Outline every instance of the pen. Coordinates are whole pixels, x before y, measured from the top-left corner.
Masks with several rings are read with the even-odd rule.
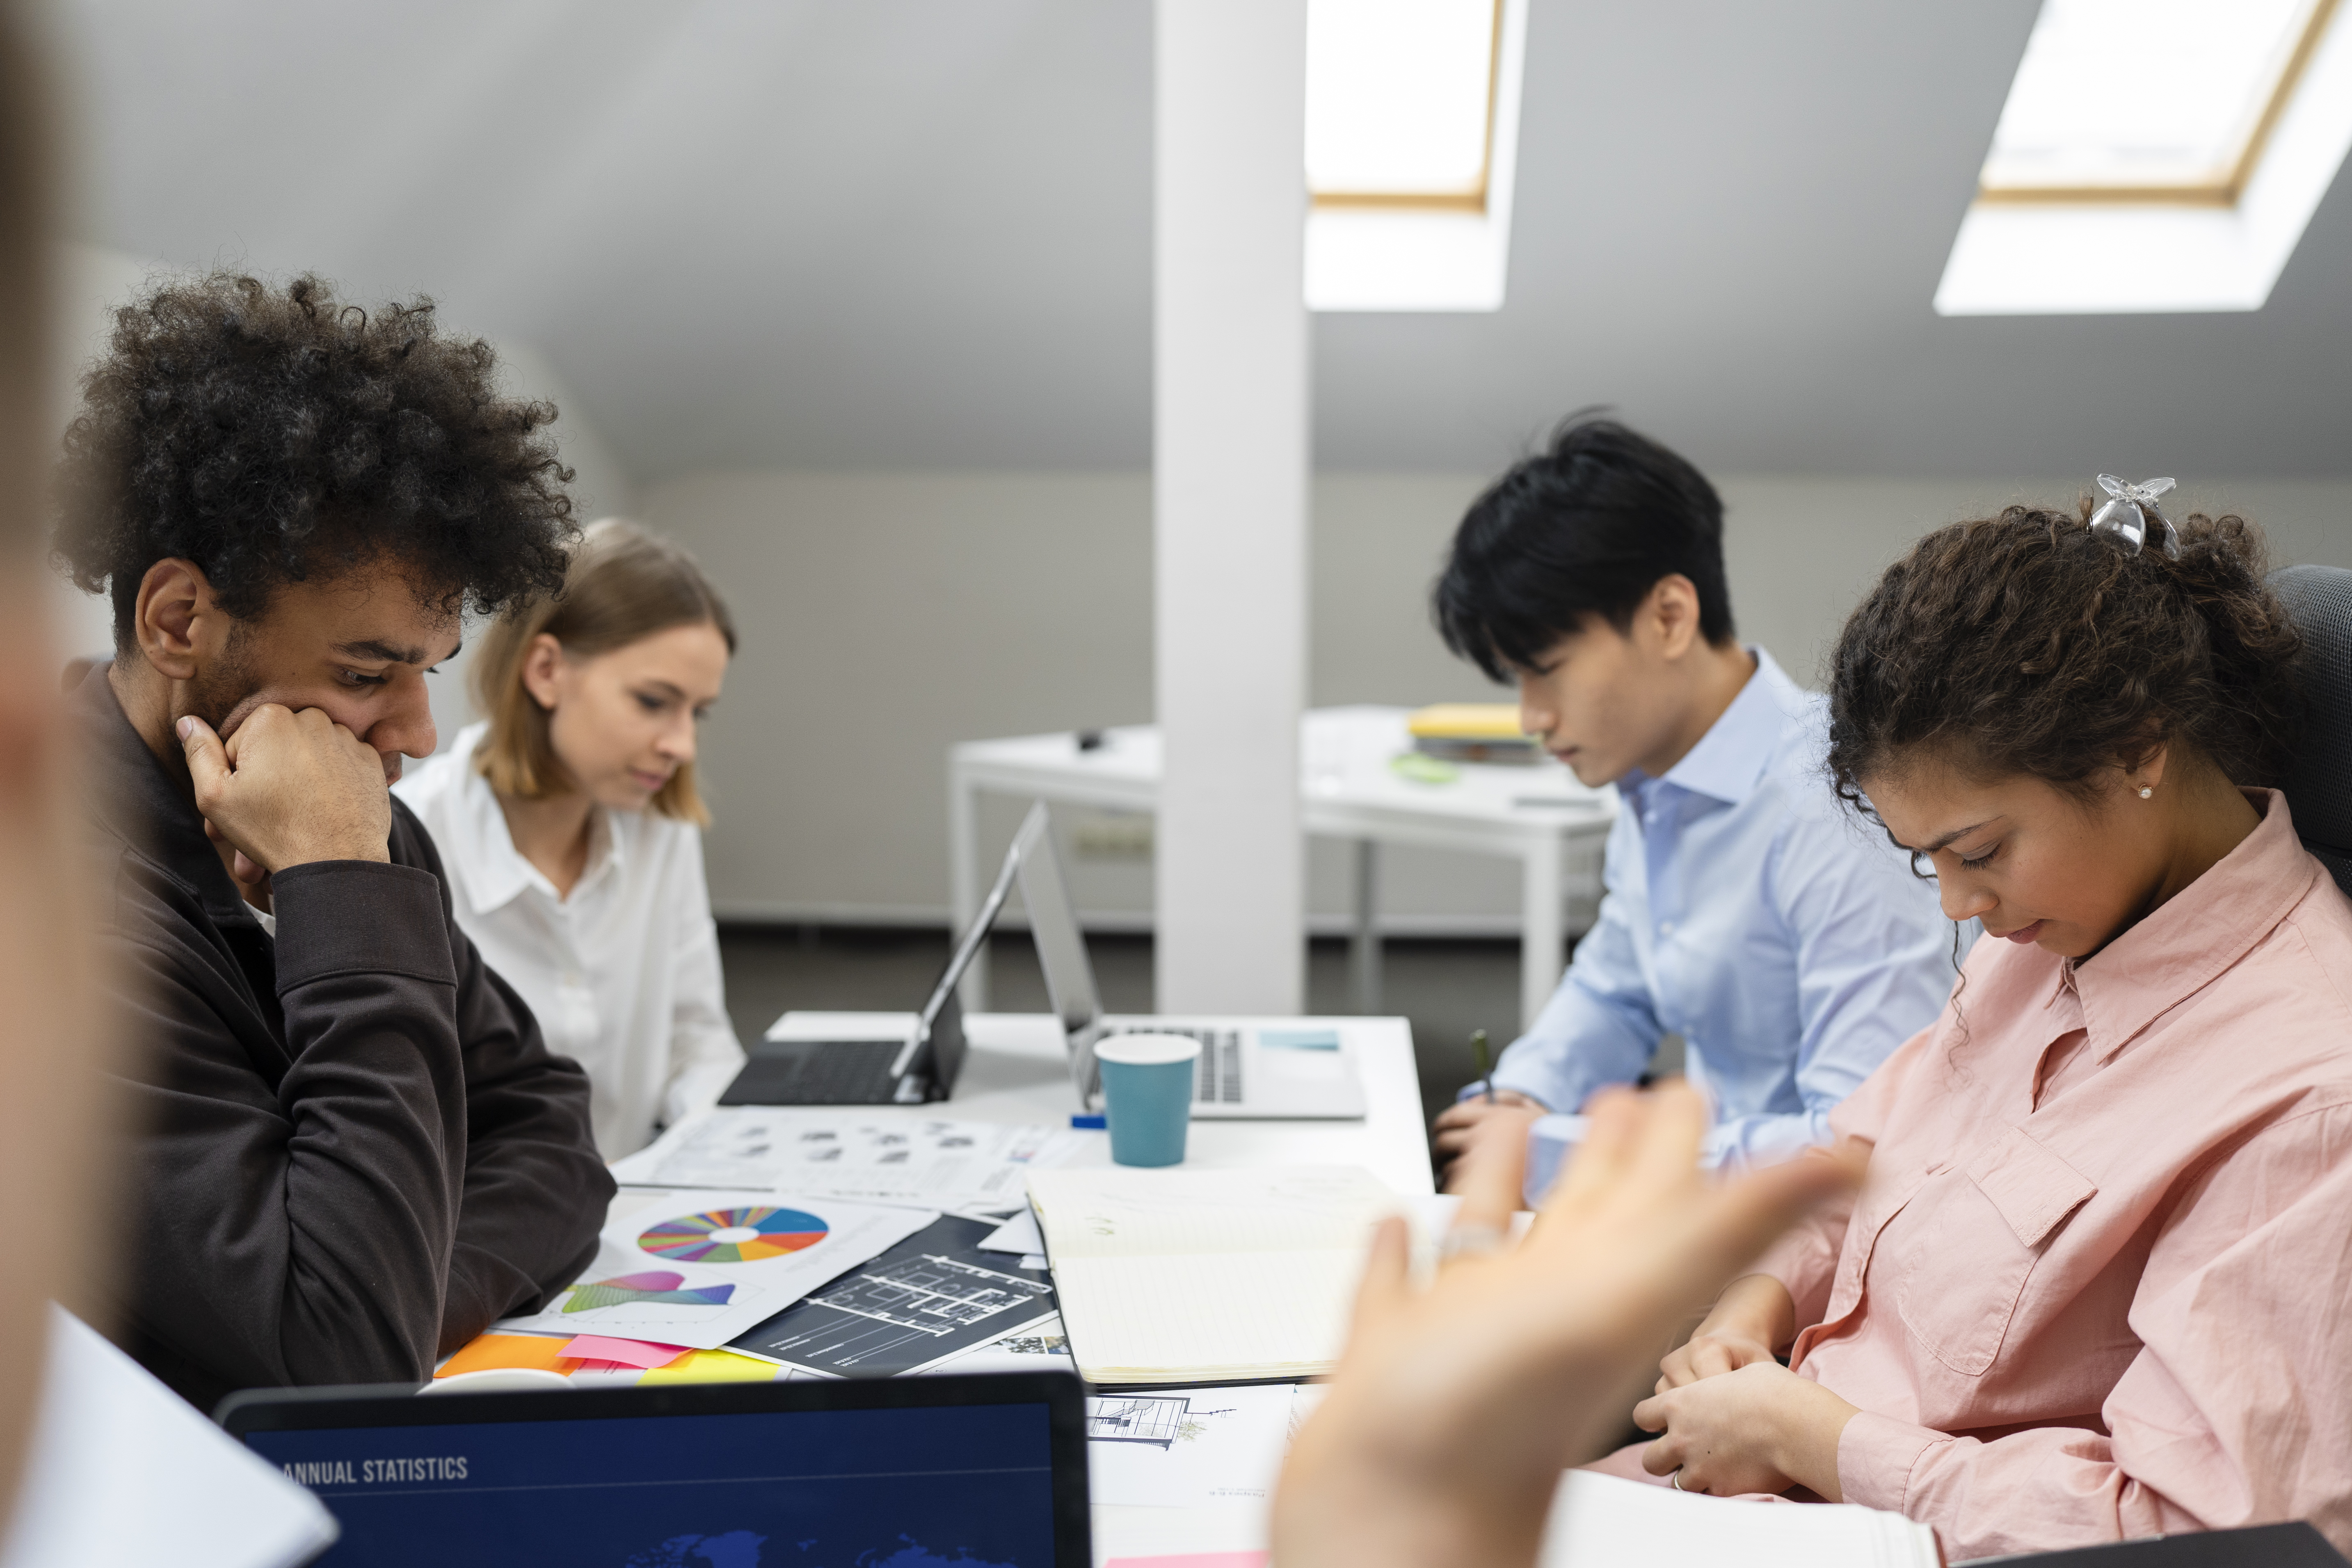
[[[1486,1031],[1481,1028],[1473,1031],[1469,1037],[1470,1047],[1484,1079],[1484,1098],[1490,1104],[1496,1100],[1492,1081],[1492,1069],[1488,1051],[1488,1040]]]

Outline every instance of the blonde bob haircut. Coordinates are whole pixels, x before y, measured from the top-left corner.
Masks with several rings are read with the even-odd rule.
[[[574,785],[551,746],[549,716],[520,679],[529,650],[540,634],[552,636],[571,660],[591,659],[675,626],[709,625],[720,634],[731,658],[738,639],[729,610],[692,557],[677,545],[623,519],[604,519],[587,528],[558,595],[536,601],[495,624],[487,635],[471,677],[478,708],[488,715],[488,730],[476,752],[475,766],[499,794],[530,800],[564,793]],[[708,826],[710,816],[698,795],[692,763],[683,764],[649,803],[653,812]]]

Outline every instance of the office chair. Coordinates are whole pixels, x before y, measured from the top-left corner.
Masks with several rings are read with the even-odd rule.
[[[2282,569],[2268,579],[2306,640],[2308,711],[2303,742],[2288,768],[2283,789],[2303,843],[2327,866],[2340,888],[2352,894],[2352,569],[2305,563]]]

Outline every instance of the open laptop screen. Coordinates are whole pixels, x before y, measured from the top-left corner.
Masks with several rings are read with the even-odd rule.
[[[631,1390],[352,1401],[349,1425],[270,1428],[268,1412],[243,1411],[264,1426],[241,1430],[236,1410],[224,1417],[249,1447],[316,1493],[343,1526],[321,1564],[508,1568],[520,1563],[610,1563],[618,1568],[819,1568],[1084,1564],[1083,1500],[1075,1557],[1057,1531],[1054,1398],[942,1403],[933,1398],[815,1406],[822,1394],[798,1394],[799,1408],[710,1409],[711,1395],[811,1388],[790,1384],[660,1391],[703,1408],[630,1411],[609,1401]],[[525,1419],[468,1419],[498,1412],[525,1414],[518,1401],[537,1402]],[[306,1417],[336,1419],[329,1404],[310,1405]],[[1083,1496],[1083,1437],[1075,1446]],[[403,1424],[380,1425],[389,1409]]]
[[[1101,1030],[1102,1009],[1087,952],[1054,847],[1044,802],[1034,805],[1015,837],[1012,854],[1018,861],[1020,885],[1029,917],[1032,938],[1052,1007],[1059,1018],[1071,1056],[1073,1078],[1081,1103],[1091,1108],[1099,1087],[1099,1072],[1092,1048]]]
[[[1051,837],[1043,803],[1036,805],[1015,839],[1020,885],[1030,922],[1032,938],[1053,1008],[1060,1018],[1066,1036],[1075,1037],[1098,1024],[1102,1011],[1088,956]]]

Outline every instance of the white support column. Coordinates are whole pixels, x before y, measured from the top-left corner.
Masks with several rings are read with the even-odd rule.
[[[1298,725],[1305,690],[1308,451],[1308,321],[1303,304],[1305,0],[1160,0],[1156,16],[1154,420],[1156,705],[1166,753],[1156,843],[1157,1006],[1165,1012],[1284,1014],[1299,1012],[1304,997],[1304,847],[1298,804]]]

